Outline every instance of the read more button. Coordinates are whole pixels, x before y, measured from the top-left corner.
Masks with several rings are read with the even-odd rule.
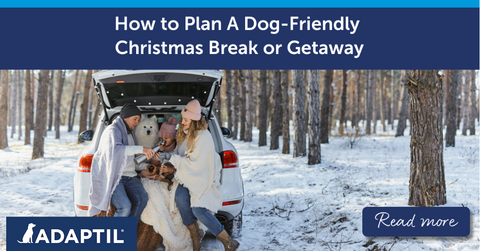
[[[365,236],[407,236],[411,237],[420,236],[438,236],[465,237],[470,234],[470,210],[465,207],[365,207],[362,213],[362,231]]]

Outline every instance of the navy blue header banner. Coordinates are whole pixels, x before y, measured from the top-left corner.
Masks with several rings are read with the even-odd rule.
[[[392,237],[396,236],[411,237],[441,236],[446,237],[467,237],[470,233],[470,210],[465,207],[367,207],[363,209],[362,218],[362,231],[365,236],[386,237]]]
[[[0,69],[222,69],[479,69],[479,8],[259,8],[39,8],[0,8],[0,43]]]
[[[67,250],[76,251],[97,251],[112,250],[127,251],[136,250],[137,224],[137,219],[134,217],[6,217],[7,229],[7,251],[26,251],[37,250],[62,251]]]

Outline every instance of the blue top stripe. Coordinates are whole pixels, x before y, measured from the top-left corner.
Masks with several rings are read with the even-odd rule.
[[[48,8],[143,8],[147,7],[168,8],[199,8],[203,7],[212,8],[273,8],[303,8],[307,7],[326,8],[479,8],[479,0],[397,0],[393,1],[367,0],[362,1],[356,0],[318,1],[320,0],[250,0],[235,1],[215,0],[205,0],[201,1],[195,0],[171,1],[151,0],[138,0],[134,1],[128,0],[73,0],[69,1],[61,0],[45,0],[41,1],[35,0],[19,0],[15,1],[0,1],[0,8],[29,8],[33,7]]]

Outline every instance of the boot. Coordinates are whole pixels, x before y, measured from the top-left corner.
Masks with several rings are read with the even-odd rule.
[[[197,223],[196,222],[188,226],[187,227],[187,228],[189,231],[190,232],[193,245],[193,251],[200,251],[201,249],[201,241],[200,230],[198,227]]]
[[[231,238],[225,230],[224,229],[221,233],[216,236],[222,243],[224,245],[225,251],[236,251],[240,244],[239,243],[239,242]]]

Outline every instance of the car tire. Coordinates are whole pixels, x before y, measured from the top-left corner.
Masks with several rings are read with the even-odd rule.
[[[242,219],[242,213],[241,211],[238,215],[231,220],[229,221],[225,224],[225,229],[229,235],[233,238],[236,238],[241,237],[242,231],[243,220]]]

